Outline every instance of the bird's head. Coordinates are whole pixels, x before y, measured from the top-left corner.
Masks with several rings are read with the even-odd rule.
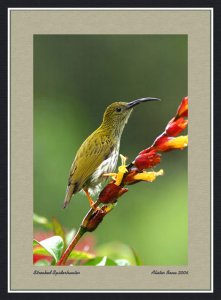
[[[109,105],[105,111],[103,118],[103,124],[108,125],[106,126],[111,126],[111,128],[116,128],[123,129],[129,118],[131,113],[132,112],[134,107],[143,102],[160,100],[161,99],[148,97],[149,98],[142,98],[129,102],[115,102],[110,105]]]

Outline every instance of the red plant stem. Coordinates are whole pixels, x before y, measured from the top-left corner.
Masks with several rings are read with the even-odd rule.
[[[57,266],[65,265],[66,262],[70,254],[80,239],[84,234],[87,230],[87,225],[92,214],[93,214],[94,210],[95,209],[91,208],[86,215],[83,220],[77,232],[72,240],[70,244],[64,252],[57,264]],[[100,201],[98,200],[94,203],[94,207],[98,207],[98,206],[100,203]]]
[[[58,261],[57,266],[65,265],[66,262],[70,254],[78,242],[79,240],[83,235],[86,231],[85,228],[81,227],[78,230],[78,231],[74,237],[70,244],[65,251],[62,256],[60,260]]]

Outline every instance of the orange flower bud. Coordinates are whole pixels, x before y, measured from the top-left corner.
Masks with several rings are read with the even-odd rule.
[[[102,190],[99,196],[99,201],[102,203],[112,203],[116,202],[116,200],[126,192],[129,190],[127,189],[122,187],[118,185],[117,185],[112,181]]]
[[[187,96],[183,98],[181,103],[177,111],[176,118],[176,119],[180,117],[188,117],[188,98]]]
[[[182,117],[180,118],[179,118],[175,120],[175,118],[172,119],[168,124],[166,128],[166,132],[168,136],[176,136],[183,131],[186,127],[188,123],[188,120],[186,120]]]
[[[134,162],[134,165],[140,170],[151,168],[155,166],[160,163],[161,157],[161,155],[157,153],[155,153],[157,152],[153,150],[148,153],[141,154],[137,156]]]

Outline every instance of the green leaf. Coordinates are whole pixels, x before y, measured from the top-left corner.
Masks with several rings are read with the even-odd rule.
[[[71,230],[67,233],[66,234],[66,242],[68,246],[71,242],[76,232],[76,231],[77,230],[73,229]]]
[[[133,253],[135,260],[137,266],[139,266],[143,265],[141,260],[138,256],[134,249],[131,247],[131,249]]]
[[[52,225],[50,221],[46,218],[42,216],[40,216],[34,213],[33,216],[33,222],[36,224],[42,225],[47,228],[49,229],[50,228],[51,230],[52,226]]]
[[[36,243],[43,247],[54,259],[56,263],[60,258],[64,247],[64,244],[63,239],[59,236],[54,236],[47,239],[43,240],[39,242],[35,240],[34,240],[33,244],[37,245],[36,244]]]
[[[116,262],[115,262],[106,256],[102,257],[97,257],[93,259],[90,260],[83,265],[87,266],[117,266]]]
[[[39,246],[35,246],[33,250],[33,255],[42,255],[51,257],[51,254],[44,248],[38,244],[37,245]]]
[[[77,251],[75,250],[70,253],[72,254],[70,254],[68,259],[73,259],[80,260],[91,259],[95,257],[95,255],[93,254],[81,251]]]
[[[37,240],[33,240],[33,247],[39,245],[38,241]]]
[[[64,243],[64,249],[66,249],[66,245],[65,232],[60,222],[54,217],[52,217],[52,223],[54,235],[59,236],[63,239]]]

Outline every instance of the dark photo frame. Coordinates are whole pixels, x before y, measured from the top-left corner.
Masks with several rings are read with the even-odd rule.
[[[209,257],[205,258],[208,260],[208,265],[206,269],[201,266],[204,271],[200,273],[200,265],[197,266],[199,277],[202,276],[202,280],[200,283],[197,279],[194,283],[194,277],[192,283],[194,285],[188,288],[188,283],[182,287],[182,284],[176,283],[172,283],[169,288],[165,288],[165,284],[158,288],[160,289],[150,287],[149,284],[146,289],[142,287],[134,287],[122,288],[118,287],[117,289],[109,287],[109,285],[105,286],[105,284],[102,285],[102,289],[97,288],[91,289],[90,284],[87,289],[87,283],[85,289],[81,288],[80,289],[72,286],[72,288],[60,288],[57,282],[55,288],[40,288],[36,289],[35,285],[36,283],[40,287],[43,279],[43,275],[35,276],[33,272],[31,274],[29,268],[29,278],[33,278],[33,283],[28,284],[27,290],[24,286],[24,281],[19,288],[19,283],[16,278],[16,274],[17,260],[13,268],[14,248],[16,237],[20,235],[16,231],[16,226],[17,222],[22,219],[15,216],[15,224],[11,223],[11,213],[13,212],[13,208],[18,207],[14,199],[13,201],[14,193],[12,187],[13,183],[13,179],[12,175],[16,173],[16,156],[14,159],[12,151],[13,149],[13,136],[15,133],[15,131],[9,131],[8,136],[8,145],[10,149],[8,160],[9,166],[8,172],[9,175],[8,180],[9,190],[8,195],[10,196],[8,200],[8,208],[9,210],[8,215],[4,209],[1,214],[2,218],[6,225],[6,220],[5,216],[9,216],[8,224],[9,226],[8,230],[9,244],[8,260],[9,264],[8,269],[9,272],[8,277],[8,293],[25,292],[43,292],[47,290],[51,292],[70,292],[68,293],[77,292],[100,292],[98,291],[107,292],[142,292],[147,293],[156,292],[170,292],[189,293],[192,291],[202,293],[211,293],[209,297],[215,296],[216,292],[216,287],[214,295],[214,286],[213,281],[217,279],[213,277],[214,270],[213,269],[213,183],[212,179],[214,178],[214,183],[219,177],[213,176],[213,157],[216,162],[214,165],[215,172],[217,167],[217,163],[220,159],[216,153],[213,154],[213,119],[210,119],[208,124],[205,125],[206,131],[203,131],[210,140],[207,140],[207,146],[205,143],[205,148],[210,150],[209,155],[204,156],[206,160],[206,164],[203,166],[198,164],[196,161],[193,163],[193,160],[198,157],[201,162],[200,158],[204,153],[202,148],[198,149],[197,155],[193,155],[191,161],[191,152],[190,157],[189,165],[194,164],[198,167],[203,169],[194,173],[195,177],[198,173],[203,174],[203,171],[208,165],[208,171],[211,179],[208,183],[208,192],[211,197],[206,204],[206,199],[203,203],[204,209],[209,204],[210,213],[205,214],[204,224],[209,224],[206,228],[202,227],[201,229],[205,234],[207,236],[206,243],[201,246],[201,242],[197,243],[197,239],[195,246],[203,247],[209,248]],[[3,106],[1,122],[5,125],[7,120],[7,114],[5,114],[7,105],[6,100],[7,96],[9,96],[9,103],[8,108],[10,109],[8,114],[9,118],[8,123],[10,129],[14,128],[12,120],[14,112],[16,115],[15,107],[11,101],[12,98],[16,99],[17,95],[13,85],[15,81],[19,79],[17,75],[13,77],[8,77],[8,83],[5,74],[4,70],[6,70],[7,65],[10,66],[10,70],[9,74],[10,76],[15,69],[16,72],[16,64],[13,63],[17,60],[12,60],[10,55],[7,64],[6,49],[7,45],[11,46],[10,45],[11,38],[14,38],[13,25],[10,21],[8,23],[10,27],[9,37],[9,41],[10,42],[6,43],[7,34],[6,27],[6,17],[10,15],[10,11],[12,11],[15,6],[13,2],[11,6],[10,3],[4,6],[3,7],[1,20],[2,24],[5,20],[4,27],[5,29],[2,35],[4,39],[3,50],[3,55],[1,55],[3,68],[1,73],[4,90],[2,94],[2,99],[1,103]],[[207,12],[206,6],[208,6],[208,11],[212,12],[210,16],[211,20],[210,24],[211,28],[207,30],[210,34],[209,40],[206,41],[210,43],[210,46],[208,47],[211,56],[209,62],[210,66],[206,66],[209,73],[209,77],[211,81],[208,85],[211,89],[209,93],[211,97],[211,102],[209,102],[209,109],[211,110],[208,114],[210,118],[214,118],[216,121],[219,105],[216,100],[219,92],[216,88],[216,84],[217,80],[216,72],[218,73],[216,65],[214,65],[215,77],[214,79],[213,74],[213,45],[215,45],[215,50],[220,48],[220,44],[215,38],[213,43],[213,14],[215,16],[219,14],[219,8],[213,3],[208,3],[204,6],[203,2],[201,6],[196,5],[195,8],[199,7],[199,11],[204,11],[200,9],[203,8]],[[33,0],[31,6],[27,4],[27,7],[33,6],[33,9],[39,7],[39,12],[41,7],[47,6],[49,9],[52,3],[49,3],[48,7],[44,2],[44,5],[36,4]],[[190,227],[189,228],[190,232],[194,227],[194,226],[198,226],[197,216],[194,221],[189,223]],[[2,158],[5,158],[2,169],[6,171],[7,165],[6,152],[3,152]],[[200,104],[202,107],[199,107],[199,111],[203,113],[203,105],[205,104],[205,108],[208,108],[207,103],[202,100]],[[23,247],[25,255],[28,259],[28,251],[26,242],[23,242]],[[190,7],[195,5],[192,2],[191,5],[181,8],[181,11],[191,11]],[[217,20],[215,17],[214,22],[214,32],[216,35],[219,30],[217,26]],[[215,136],[219,136],[219,126],[214,125],[214,132]],[[2,245],[6,246],[7,245],[6,233],[2,232],[2,236],[4,240]],[[168,11],[171,7],[171,11],[175,11],[175,7],[172,7],[173,3],[167,5]],[[21,211],[24,211],[25,207],[25,202],[22,202],[20,206]],[[195,125],[200,124],[200,120],[202,120],[202,114],[196,121]],[[192,117],[197,115],[194,112],[195,108],[192,105]],[[17,1],[16,7],[17,5],[21,9],[23,5],[26,6],[26,3],[21,3],[20,7]],[[26,121],[25,112],[23,118],[27,125],[30,120]],[[196,81],[199,86],[201,85],[200,78]],[[195,217],[192,213],[189,216],[190,220]],[[194,73],[193,73],[188,79],[194,79]],[[161,6],[160,2],[156,7],[155,5],[156,10]],[[197,25],[194,28],[197,32],[199,24],[195,24]],[[3,140],[6,141],[6,136],[7,135],[3,134]],[[24,274],[24,268],[22,268],[22,272],[24,275],[25,279],[27,275]],[[30,209],[31,205],[26,209],[31,213]],[[193,267],[193,269],[191,269],[192,273],[196,274]],[[6,10],[10,8],[9,12],[6,15]],[[202,175],[201,179],[202,181],[207,178],[206,176],[203,180],[203,175]],[[64,7],[69,5],[64,3],[62,6]],[[128,2],[128,7],[130,6],[132,13],[132,7]],[[47,282],[47,278],[44,277],[45,284]],[[191,208],[191,203],[189,210],[193,209],[194,213],[194,207]],[[206,278],[206,273],[207,273],[209,280],[204,278]],[[17,157],[18,167],[19,168],[19,160]],[[26,232],[31,232],[30,227]],[[160,281],[155,276],[154,280]],[[12,21],[17,22],[16,17]],[[196,193],[197,197],[199,197],[200,193]],[[214,218],[216,222],[216,214],[214,214]],[[25,265],[25,259],[23,256],[23,262]],[[6,266],[5,262],[3,262],[6,271]],[[190,95],[194,95],[194,90],[192,94],[190,91]],[[214,205],[217,207],[217,203],[215,201]],[[166,4],[162,6],[166,9]],[[28,9],[25,9],[26,13],[28,13]],[[188,55],[191,55],[191,51],[189,51]],[[3,184],[5,182],[5,178],[2,181]],[[204,215],[202,207],[202,217]],[[107,273],[112,271],[105,270]],[[114,272],[113,277],[117,276]],[[192,129],[192,135],[195,130]],[[194,134],[191,138],[195,137],[197,138]],[[29,224],[29,218],[26,223]],[[147,6],[152,4],[146,3]],[[150,11],[154,10],[153,6]],[[200,53],[199,52],[199,56],[204,54]],[[12,166],[15,166],[13,170],[12,171]],[[217,54],[214,58],[218,58]],[[204,116],[206,120],[206,112]],[[152,271],[156,268],[152,267]],[[129,268],[127,272],[131,272]],[[83,2],[81,7],[84,7]],[[117,11],[117,8],[112,11]],[[19,122],[18,125],[18,132],[19,130]],[[216,246],[215,251],[216,251],[218,246]],[[7,82],[9,88],[7,89]],[[212,5],[214,8],[211,10]],[[189,62],[190,64],[191,60],[190,58]],[[194,123],[192,118],[192,124]],[[205,190],[206,190],[205,184],[204,186]],[[209,220],[205,219],[209,217]],[[202,284],[203,281],[206,284]],[[20,71],[23,72],[25,69]],[[6,247],[5,248],[5,254],[6,252]],[[207,32],[205,32],[206,37]],[[30,84],[32,82],[30,79]],[[204,86],[205,90],[207,88]],[[30,174],[32,173],[30,169]],[[7,279],[5,275],[5,280]],[[205,294],[201,296],[206,296]],[[59,12],[59,9],[56,11]],[[200,129],[197,131],[200,132]],[[111,4],[109,7],[111,8]],[[178,9],[177,4],[176,7]],[[13,49],[10,51],[14,51]],[[198,143],[202,146],[202,144]],[[189,184],[191,185],[191,181]],[[102,7],[103,5],[99,6]],[[22,145],[22,138],[21,143]],[[208,162],[207,157],[209,160]],[[22,52],[21,55],[22,58]],[[216,207],[215,210],[216,213]]]

